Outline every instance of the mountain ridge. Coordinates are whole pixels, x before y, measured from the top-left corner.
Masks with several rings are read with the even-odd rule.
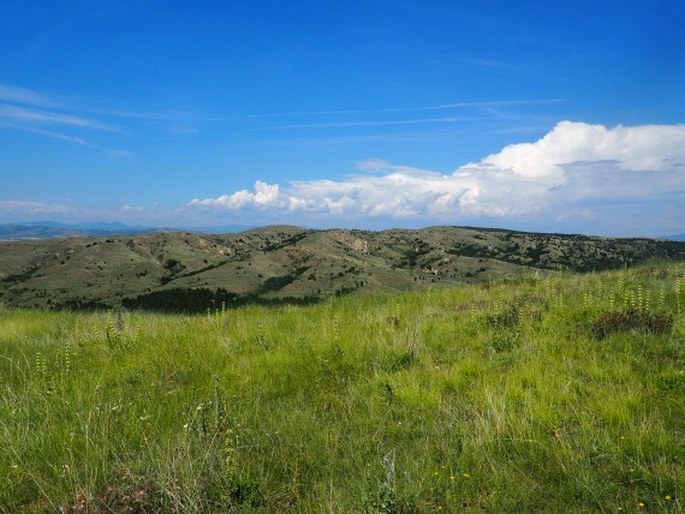
[[[222,304],[266,303],[315,301],[334,295],[413,289],[518,278],[528,273],[553,273],[560,270],[589,271],[629,266],[652,258],[685,260],[685,243],[644,238],[617,239],[594,236],[540,233],[470,227],[437,226],[420,229],[391,229],[380,231],[337,229],[318,230],[286,225],[278,225],[219,235],[184,232],[160,232],[129,236],[111,236],[0,242],[0,301],[11,306],[39,308],[107,308],[119,305],[135,308],[189,312],[201,312]]]

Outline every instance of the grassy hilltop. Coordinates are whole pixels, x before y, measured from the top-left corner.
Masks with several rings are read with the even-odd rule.
[[[685,508],[685,264],[669,263],[591,274],[527,275],[509,282],[410,292],[337,298],[314,306],[247,307],[192,316],[114,312],[93,314],[6,309],[0,312],[0,512],[345,512],[682,512]]]

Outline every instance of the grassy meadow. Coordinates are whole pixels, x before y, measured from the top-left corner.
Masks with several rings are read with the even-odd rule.
[[[685,512],[685,264],[653,264],[611,272],[530,276],[513,281],[426,291],[336,298],[313,306],[243,307],[194,317],[115,311],[94,314],[0,309],[0,512],[181,512],[429,513],[446,512]]]

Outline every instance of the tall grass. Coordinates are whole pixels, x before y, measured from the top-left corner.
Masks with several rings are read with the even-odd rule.
[[[168,316],[121,312],[82,314],[12,310],[0,311],[0,512],[362,512],[683,511],[685,488],[685,266],[656,264],[617,272],[521,279],[515,282],[392,295],[338,298],[310,307],[218,309],[203,316]],[[644,320],[662,319],[656,328]]]

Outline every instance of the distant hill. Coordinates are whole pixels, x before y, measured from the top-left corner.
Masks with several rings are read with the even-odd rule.
[[[680,233],[682,234],[675,234],[663,237],[665,239],[677,241],[685,241],[685,233]]]
[[[0,240],[14,240],[60,238],[90,236],[135,235],[159,231],[159,228],[131,226],[120,223],[101,222],[91,223],[66,224],[48,221],[31,222],[0,224]]]
[[[38,222],[28,222],[0,224],[0,240],[26,240],[55,238],[113,236],[137,235],[161,231],[170,232],[183,231],[218,234],[227,233],[233,233],[246,230],[252,227],[245,225],[211,226],[203,227],[169,228],[132,226],[116,222],[102,222],[67,224],[50,221],[40,221]]]
[[[360,230],[311,230],[290,226],[271,226],[237,233],[220,235],[179,232],[152,233],[133,236],[111,236],[0,242],[0,301],[13,306],[89,308],[123,305],[130,308],[198,312],[225,302],[231,305],[253,302],[311,301],[338,294],[419,289],[437,285],[483,282],[517,277],[530,272],[547,273],[562,269],[580,271],[601,270],[635,264],[653,258],[685,260],[685,243],[651,239],[616,239],[573,235],[528,233],[503,230],[456,227],[435,227],[417,230],[396,229],[379,232]]]

